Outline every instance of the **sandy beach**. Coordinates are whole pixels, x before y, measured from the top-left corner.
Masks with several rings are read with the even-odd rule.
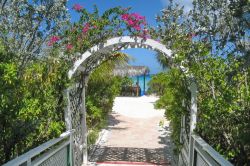
[[[112,112],[109,116],[109,121],[108,128],[103,130],[99,139],[97,142],[96,148],[90,157],[91,165],[124,165],[161,165],[170,165],[171,160],[170,151],[170,136],[169,123],[164,117],[164,110],[157,110],[154,108],[154,104],[158,98],[154,96],[143,96],[141,97],[117,97],[114,103]],[[159,126],[161,120],[164,122],[164,126]]]

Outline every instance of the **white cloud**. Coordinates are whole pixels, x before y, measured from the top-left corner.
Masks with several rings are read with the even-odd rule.
[[[173,1],[181,5],[182,6],[184,6],[184,11],[188,12],[189,11],[193,8],[192,1],[194,0],[175,0]],[[169,4],[169,0],[161,0],[161,2],[163,6],[164,7],[168,5]]]

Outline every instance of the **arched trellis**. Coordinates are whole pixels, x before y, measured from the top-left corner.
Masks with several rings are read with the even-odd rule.
[[[168,49],[162,44],[154,40],[150,39],[144,40],[143,38],[137,37],[124,36],[122,37],[117,37],[107,40],[105,43],[101,43],[89,49],[89,50],[82,54],[81,58],[77,60],[74,64],[73,68],[70,70],[68,74],[69,78],[73,78],[72,77],[80,67],[80,66],[84,64],[85,60],[89,58],[92,55],[99,52],[100,53],[104,52],[108,50],[114,51],[115,50],[120,46],[121,48],[119,49],[138,48],[144,48],[152,50],[158,51],[164,54],[167,58],[171,60],[173,58],[172,55],[172,51]]]
[[[73,86],[67,90],[68,104],[68,108],[66,112],[66,123],[67,129],[75,129],[75,133],[72,137],[73,143],[72,147],[73,149],[73,161],[75,166],[81,165],[85,165],[87,162],[87,133],[86,118],[85,97],[85,93],[88,80],[88,76],[91,71],[99,65],[111,55],[110,52],[131,48],[143,48],[160,52],[169,60],[172,61],[174,57],[171,50],[168,49],[162,44],[157,41],[150,39],[145,40],[139,37],[121,36],[123,37],[117,37],[110,39],[91,48],[87,51],[77,60],[75,62],[72,68],[68,71],[68,76],[71,80],[76,74],[81,76],[80,82],[78,82]],[[191,96],[190,129],[190,137],[194,129],[196,122],[197,106],[196,102],[197,94],[197,89],[196,85],[193,80],[190,85]],[[189,151],[189,156],[193,156],[192,151]],[[184,72],[185,72],[185,68],[179,66]]]

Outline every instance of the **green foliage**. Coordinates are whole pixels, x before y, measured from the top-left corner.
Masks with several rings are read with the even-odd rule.
[[[39,54],[43,54],[45,50],[49,48],[43,46],[45,45],[49,36],[60,33],[64,30],[66,24],[69,20],[69,17],[66,6],[67,1],[65,0],[50,1],[38,0],[5,0],[0,2],[1,9],[0,12],[0,39],[5,46],[10,50],[15,53],[16,59],[20,60],[19,61],[19,65],[24,66],[29,63],[30,60],[37,57]]]
[[[88,150],[90,150],[89,147],[90,149],[91,145],[95,144],[96,140],[97,140],[99,135],[100,129],[96,128],[92,130],[90,130],[88,131],[88,135],[87,139],[88,145]]]
[[[67,83],[66,77],[61,79],[63,75],[67,72],[65,69],[65,64],[62,62],[54,62],[50,60],[42,61],[35,61],[24,69],[22,77],[18,77],[18,64],[14,61],[12,53],[2,51],[0,54],[1,59],[0,64],[0,76],[1,74],[0,85],[1,97],[0,104],[0,145],[1,143],[0,152],[0,161],[3,163],[20,154],[42,143],[51,138],[59,136],[60,133],[65,130],[64,125],[64,111],[63,97],[62,95]]]
[[[124,87],[129,87],[133,84],[133,80],[130,78],[126,76],[122,78],[121,86]]]
[[[148,86],[149,86],[148,93],[151,94],[155,94],[159,96],[163,95],[166,88],[167,88],[168,84],[168,76],[164,73],[158,73],[158,74],[151,77],[153,78],[149,81]]]
[[[176,5],[172,1],[157,19],[160,25],[157,30],[152,30],[155,36],[160,35],[162,42],[172,49],[175,55],[171,62],[159,54],[158,58],[162,65],[171,67],[170,72],[165,76],[159,75],[157,79],[152,79],[151,87],[162,79],[167,77],[167,85],[159,84],[165,88],[156,106],[166,109],[166,116],[170,119],[173,126],[173,137],[178,149],[178,127],[180,127],[180,117],[181,113],[188,114],[187,110],[190,105],[186,100],[182,105],[183,94],[187,95],[189,83],[185,75],[190,75],[194,76],[198,85],[198,119],[196,132],[226,158],[236,165],[246,165],[249,163],[250,149],[249,130],[250,122],[249,103],[250,105],[249,84],[250,79],[249,54],[249,48],[245,39],[249,37],[247,21],[249,25],[249,8],[245,7],[250,3],[245,1],[239,3],[235,1],[213,1],[209,2],[203,1],[194,1],[194,9],[187,14],[183,10],[180,6]],[[188,69],[185,74],[182,72],[177,72],[176,66],[183,66]],[[235,16],[234,11],[238,11],[243,10],[239,15]],[[158,88],[153,88],[153,90],[160,92]],[[231,5],[236,3],[237,5]]]
[[[87,121],[88,126],[93,126],[102,127],[104,126],[97,126],[99,125],[103,123],[101,122],[106,120],[108,114],[112,109],[114,98],[120,94],[121,86],[121,78],[113,76],[112,73],[114,66],[111,61],[107,61],[96,69],[95,70],[91,75],[89,81],[87,92],[87,104],[86,102],[87,108],[87,117],[88,123]]]
[[[209,58],[205,61],[208,66],[199,69],[200,72],[195,72],[199,81],[200,92],[199,93],[199,109],[201,112],[199,115],[199,119],[197,127],[197,132],[221,153],[227,158],[238,165],[243,165],[248,162],[248,158],[250,151],[250,143],[249,136],[250,132],[248,129],[250,124],[249,121],[250,116],[249,111],[249,105],[250,101],[249,94],[249,83],[250,79],[249,74],[250,70],[248,66],[247,72],[241,69],[243,62],[227,60],[219,58]],[[217,68],[217,70],[213,70],[213,68]],[[212,66],[214,67],[207,67]]]
[[[21,154],[31,149],[52,138],[57,137],[65,130],[64,121],[64,112],[65,104],[63,100],[63,92],[69,83],[67,79],[68,64],[62,61],[47,59],[40,59],[39,61],[35,61],[24,69],[22,77],[17,77],[17,64],[11,60],[12,54],[7,52],[1,52],[0,75],[1,73],[0,86],[1,95],[0,110],[0,139],[0,155],[0,160],[2,164],[19,154]],[[109,60],[96,69],[91,75],[88,85],[86,104],[87,106],[87,124],[90,128],[89,143],[94,143],[98,135],[98,131],[102,128],[106,126],[107,117],[112,108],[114,99],[120,93],[121,87],[121,83],[127,81],[122,81],[122,78],[112,76],[112,73],[116,61]]]

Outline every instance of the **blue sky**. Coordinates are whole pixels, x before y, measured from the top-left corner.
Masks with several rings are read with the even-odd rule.
[[[160,9],[161,10],[168,4],[168,0],[68,0],[68,8],[73,8],[71,7],[75,4],[79,4],[90,11],[93,9],[93,5],[96,4],[100,12],[102,12],[110,8],[118,6],[121,6],[125,8],[128,7],[132,7],[131,11],[140,13],[142,15],[146,16],[147,21],[150,26],[156,26],[155,16],[160,13]],[[130,62],[131,65],[144,65],[149,67],[152,75],[161,71],[161,68],[157,61],[155,57],[155,53],[156,52],[143,49],[131,49],[122,51],[132,56],[135,60],[134,62]],[[186,6],[187,6],[187,11],[189,8],[191,0],[176,0],[178,1],[182,4]],[[70,10],[71,11],[72,21],[74,21],[78,19],[77,15],[74,11]]]

